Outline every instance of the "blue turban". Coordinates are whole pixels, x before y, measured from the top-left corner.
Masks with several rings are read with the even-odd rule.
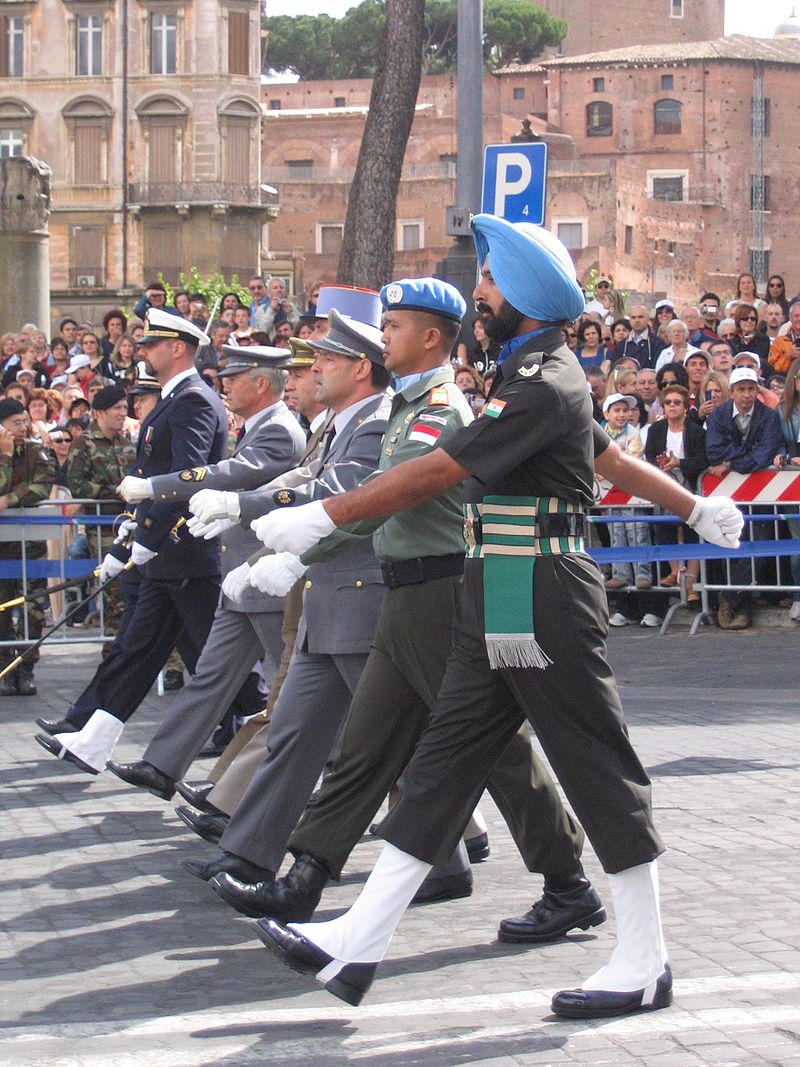
[[[577,319],[585,309],[585,299],[576,279],[575,268],[567,249],[559,239],[542,227],[527,223],[512,224],[497,216],[489,214],[477,214],[471,221],[479,268],[488,256],[489,266],[495,283],[506,300],[522,314],[542,322],[558,322]]]

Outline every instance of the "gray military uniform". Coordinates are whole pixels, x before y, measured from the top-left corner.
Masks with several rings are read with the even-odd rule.
[[[144,754],[144,759],[174,779],[181,779],[253,667],[264,656],[267,678],[273,676],[281,655],[282,599],[264,595],[250,588],[238,603],[221,595],[209,636],[200,656],[194,676],[176,698]],[[238,443],[233,457],[210,467],[199,467],[151,479],[155,500],[187,499],[201,488],[233,491],[262,485],[297,465],[305,447],[305,436],[293,415],[281,400],[262,411]],[[261,546],[249,527],[237,524],[222,535],[222,563],[225,574],[241,564]]]

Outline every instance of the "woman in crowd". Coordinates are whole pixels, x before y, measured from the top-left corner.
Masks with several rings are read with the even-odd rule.
[[[483,376],[496,365],[496,360],[500,350],[500,346],[486,335],[484,328],[483,321],[480,317],[476,317],[471,325],[472,339],[458,344],[456,351],[458,362],[465,366],[473,366]]]
[[[618,393],[630,396],[635,394],[638,382],[638,374],[636,370],[623,366],[615,366],[608,375],[605,387],[604,395],[604,399],[613,394]]]
[[[655,305],[655,312],[652,324],[654,330],[656,331],[663,326],[668,326],[673,321],[677,319],[677,317],[674,306],[668,299],[659,300]]]
[[[601,366],[610,360],[611,353],[602,346],[600,325],[591,319],[582,322],[577,330],[578,346],[576,350],[576,354],[582,367],[591,366]]]
[[[250,313],[248,309],[241,305],[234,309],[234,325],[233,336],[237,341],[242,338],[250,338],[252,331],[250,321]]]
[[[57,427],[48,434],[47,439],[50,451],[55,463],[56,485],[63,487],[68,489],[68,477],[70,448],[72,441],[72,434],[63,427]]]
[[[622,348],[630,335],[631,329],[631,322],[625,317],[620,317],[611,324],[612,335],[614,346]]]
[[[43,438],[53,429],[57,426],[60,408],[56,412],[49,389],[35,388],[30,393],[27,409],[31,421],[34,436]]]
[[[690,353],[698,351],[696,347],[689,343],[689,330],[682,320],[675,318],[667,324],[666,330],[668,345],[658,356],[655,366],[656,371],[668,363],[684,363]]]
[[[744,272],[737,278],[737,283],[735,300],[741,303],[751,305],[755,308],[760,317],[763,318],[763,314],[766,308],[766,301],[759,297],[755,277],[750,273]]]
[[[119,337],[111,353],[110,360],[112,373],[115,380],[124,379],[129,371],[135,371],[136,361],[136,343],[133,337],[126,333]]]
[[[33,376],[33,385],[45,388],[49,385],[49,376],[44,366],[37,361],[33,346],[28,342],[19,345],[18,353],[10,358],[5,364],[2,379],[2,387],[6,388],[9,384],[16,381],[18,373],[22,370],[29,370]]]
[[[105,378],[113,378],[113,371],[109,359],[103,353],[100,340],[94,332],[86,330],[79,335],[79,343],[81,352],[88,356],[90,360],[90,368],[95,374]]]
[[[56,337],[51,342],[50,347],[52,363],[52,368],[51,379],[65,375],[66,367],[69,362],[68,346],[62,337]]]
[[[742,351],[748,351],[756,353],[763,361],[767,360],[770,348],[770,341],[767,335],[758,331],[758,314],[756,308],[752,304],[740,303],[734,311],[734,318],[737,329],[736,336],[731,340],[734,356]]]
[[[12,332],[6,332],[0,338],[0,366],[4,369],[6,364],[11,358],[17,354],[17,335]]]
[[[110,359],[117,342],[127,329],[127,318],[121,309],[115,308],[105,314],[102,321],[104,332],[100,345],[103,355],[106,360]]]
[[[780,305],[783,311],[785,319],[788,318],[788,309],[789,305],[786,292],[785,283],[783,277],[779,275],[771,275],[767,283],[766,293],[767,303],[776,303]]]
[[[473,411],[476,416],[482,411],[485,401],[485,388],[483,379],[474,367],[462,366],[455,369],[455,383],[468,400]]]
[[[726,317],[719,322],[717,329],[718,337],[732,345],[737,335],[737,325],[734,318]]]
[[[645,459],[675,479],[692,492],[696,491],[697,477],[708,466],[705,449],[705,431],[695,419],[689,418],[690,398],[688,390],[680,385],[666,385],[658,396],[666,417],[650,425],[645,450]],[[699,560],[691,560],[686,567],[686,584],[688,600],[693,603],[700,599],[693,586],[699,575]],[[655,524],[655,539],[657,544],[673,544],[676,539],[674,525]],[[680,563],[670,560],[670,572],[658,583],[664,587],[678,586],[680,578]],[[697,543],[697,535],[685,523],[677,527],[677,543]]]
[[[787,374],[783,403],[778,411],[784,444],[782,448],[775,458],[775,465],[795,470],[800,468],[800,384],[800,358],[794,360]],[[800,555],[790,556],[790,565],[792,584],[800,587]],[[794,592],[788,615],[792,621],[800,623],[800,592]],[[800,538],[800,518],[787,520],[792,538]]]
[[[578,334],[575,324],[570,324],[562,329],[565,344],[573,352],[577,351],[578,343]]]
[[[700,392],[701,402],[697,409],[697,417],[704,427],[710,413],[729,399],[730,394],[727,376],[719,371],[710,370],[706,373],[700,386]]]
[[[688,376],[686,371],[682,364],[674,363],[669,363],[658,369],[656,373],[656,377],[659,395],[665,386],[670,385],[681,385],[688,390]]]
[[[184,319],[191,320],[191,300],[189,292],[184,289],[179,289],[173,293],[173,304],[175,308]]]
[[[243,306],[239,296],[231,291],[223,294],[220,310],[222,312],[229,309],[234,310],[239,307]]]
[[[45,332],[39,329],[34,329],[30,335],[30,343],[33,349],[36,361],[44,368],[49,376],[52,372],[53,368],[52,354]]]

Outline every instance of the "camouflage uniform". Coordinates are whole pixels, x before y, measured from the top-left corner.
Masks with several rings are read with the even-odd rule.
[[[100,514],[119,514],[124,511],[125,505],[116,494],[116,488],[128,473],[136,455],[136,448],[126,436],[118,434],[112,440],[102,434],[93,423],[91,427],[80,439],[70,453],[68,481],[73,497],[101,501]],[[115,582],[104,592],[105,631],[111,635],[116,631],[123,608],[120,582]],[[113,542],[114,534],[112,527],[100,527],[101,552],[105,553]],[[90,552],[96,544],[96,531],[90,530]]]
[[[8,508],[33,507],[50,496],[51,488],[55,481],[55,463],[40,442],[30,440],[15,445],[12,457],[0,453],[0,496],[8,496]],[[44,597],[30,603],[27,607],[29,640],[34,641],[41,637],[45,602]],[[17,633],[14,624],[14,612],[7,610],[0,613],[0,641],[12,641],[25,635],[22,613]],[[0,601],[4,602],[22,594],[22,579],[0,579]],[[15,541],[0,541],[0,561],[19,561],[21,557],[20,544]],[[27,559],[46,559],[46,541],[34,540],[26,543]],[[0,664],[5,667],[19,652],[12,647],[0,647]],[[46,579],[34,579],[27,582],[28,594],[46,589]],[[29,662],[36,662],[39,657],[38,650],[29,657]]]

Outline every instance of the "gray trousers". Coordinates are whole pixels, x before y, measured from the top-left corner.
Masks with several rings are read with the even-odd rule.
[[[282,612],[249,613],[230,611],[220,604],[217,608],[209,636],[197,662],[196,672],[175,699],[143,755],[143,759],[174,780],[183,778],[211,732],[218,725],[236,694],[256,662],[263,658],[266,678],[271,683],[284,646],[281,637]]]
[[[294,654],[270,722],[265,759],[253,777],[220,842],[221,848],[277,873],[285,854],[287,841],[305,807],[334,744],[349,707],[367,658],[367,654],[313,654],[297,649]]]

